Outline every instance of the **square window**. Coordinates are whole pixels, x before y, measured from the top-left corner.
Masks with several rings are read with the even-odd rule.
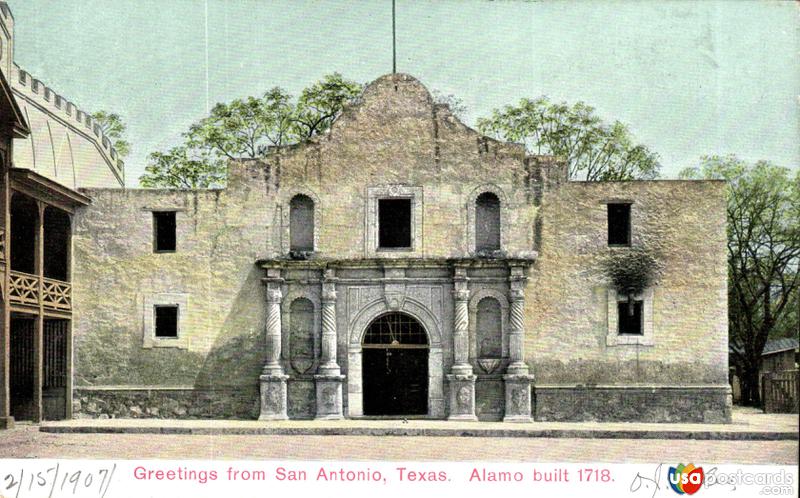
[[[176,213],[173,211],[168,211],[164,212],[153,212],[154,251],[155,252],[174,252],[176,249]]]
[[[611,203],[607,205],[608,215],[608,245],[613,245],[630,246],[631,230],[630,224],[631,204],[627,203]]]
[[[378,247],[381,249],[411,249],[411,199],[398,199],[378,199]]]
[[[178,306],[174,305],[159,305],[154,306],[155,320],[155,328],[154,335],[158,338],[178,338]]]
[[[643,335],[643,300],[635,300],[630,304],[626,301],[617,302],[618,330],[618,334],[623,335]]]

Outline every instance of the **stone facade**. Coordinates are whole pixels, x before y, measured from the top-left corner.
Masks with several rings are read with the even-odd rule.
[[[467,420],[614,420],[691,421],[728,419],[724,185],[718,182],[651,182],[599,183],[566,182],[564,166],[551,158],[526,156],[523,146],[488,139],[459,122],[445,105],[434,104],[427,90],[414,78],[400,74],[382,77],[368,86],[360,100],[346,109],[329,133],[304,144],[272,150],[265,160],[230,164],[228,188],[218,191],[84,190],[93,202],[74,216],[74,258],[75,412],[88,416],[180,416],[277,419],[358,417],[371,415],[366,396],[376,354],[385,354],[386,368],[399,357],[415,358],[424,381],[407,388],[409,395],[425,394],[420,417]],[[649,335],[616,342],[609,312],[616,298],[600,268],[602,258],[627,249],[607,247],[606,203],[624,202],[632,205],[632,247],[646,246],[656,253],[662,270],[655,285],[644,293]],[[398,248],[380,247],[381,201],[407,201],[409,244]],[[477,248],[476,200],[487,193],[499,203],[500,248]],[[292,251],[291,201],[299,195],[313,202],[312,251]],[[177,244],[175,252],[153,252],[153,211],[175,211]],[[180,303],[177,338],[154,338],[151,312],[160,303]],[[424,336],[377,346],[370,342],[380,319],[398,318],[408,330],[423,330]]]

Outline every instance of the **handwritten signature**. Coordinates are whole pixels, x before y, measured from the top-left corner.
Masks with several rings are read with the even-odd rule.
[[[656,468],[651,479],[650,477],[643,476],[637,472],[629,488],[631,493],[637,492],[643,488],[646,490],[653,489],[652,496],[655,496],[656,492],[661,489],[659,483],[661,479],[661,473],[663,464],[659,464]]]

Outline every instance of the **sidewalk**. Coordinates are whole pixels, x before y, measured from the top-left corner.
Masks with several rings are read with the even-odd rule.
[[[431,420],[365,420],[351,419],[330,421],[299,420],[266,422],[238,420],[100,419],[83,419],[41,423],[39,431],[49,433],[124,434],[255,435],[416,436],[501,437],[542,438],[722,440],[761,441],[799,440],[797,414],[764,414],[754,409],[734,409],[732,424],[680,424],[583,422],[577,423],[543,422],[524,423],[474,422]]]

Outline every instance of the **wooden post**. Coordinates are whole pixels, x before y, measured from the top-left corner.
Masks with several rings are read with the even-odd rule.
[[[65,357],[66,363],[65,402],[66,406],[64,415],[66,419],[71,419],[73,416],[73,336],[73,320],[69,318],[66,329],[66,348]]]
[[[73,398],[73,322],[71,314],[66,329],[66,374],[65,391],[66,403],[65,418],[70,420],[73,416]],[[69,215],[69,226],[67,236],[67,255],[66,259],[67,271],[67,280],[72,286],[72,256],[73,252],[72,245],[72,232],[73,220],[71,215]],[[70,313],[72,310],[72,306],[70,306]]]
[[[761,380],[762,392],[762,404],[764,408],[764,413],[773,413],[772,398],[771,394],[772,388],[772,373],[768,372],[762,376]]]
[[[44,217],[45,205],[41,202],[37,200],[38,214],[38,223],[35,241],[35,271],[38,278],[38,315],[35,323],[34,338],[34,422],[41,422],[43,419],[43,405],[42,392],[43,388],[44,346],[43,342],[44,338],[44,286],[43,282],[44,266]]]
[[[3,298],[0,306],[0,429],[13,427],[13,419],[10,412],[10,314],[9,303],[10,245],[11,241],[10,232],[10,196],[9,171],[6,164],[0,164],[0,168],[2,172],[2,190],[0,194],[0,202],[2,206],[2,216],[1,222],[5,236],[5,241],[2,254],[5,266],[1,281]]]

